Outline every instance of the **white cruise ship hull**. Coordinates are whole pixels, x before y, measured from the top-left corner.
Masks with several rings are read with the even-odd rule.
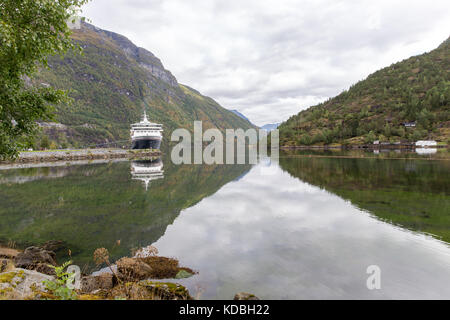
[[[161,143],[161,137],[137,137],[132,139],[132,149],[160,149]]]

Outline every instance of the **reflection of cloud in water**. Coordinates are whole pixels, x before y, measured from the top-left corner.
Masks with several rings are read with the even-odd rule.
[[[155,160],[144,160],[132,161],[131,166],[131,174],[133,180],[139,180],[144,182],[145,188],[147,192],[149,184],[152,180],[164,179],[163,163],[160,157]]]
[[[322,299],[359,298],[363,299],[384,298],[450,298],[450,250],[448,246],[427,236],[416,234],[377,220],[338,197],[321,189],[302,182],[275,166],[276,174],[264,176],[256,166],[251,172],[240,180],[228,184],[215,194],[196,205],[183,211],[174,224],[168,227],[164,236],[155,243],[161,255],[178,257],[181,263],[200,271],[199,275],[181,281],[195,293],[195,287],[199,285],[205,289],[203,298],[231,299],[236,292],[244,291],[251,292],[265,299]],[[369,291],[366,286],[367,275],[366,270],[369,265],[379,265],[382,271],[381,290]]]

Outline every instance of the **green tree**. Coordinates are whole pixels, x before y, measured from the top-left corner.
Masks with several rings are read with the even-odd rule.
[[[40,148],[42,149],[46,149],[50,147],[50,143],[49,139],[47,135],[44,135],[42,138],[41,142],[40,140]]]
[[[384,128],[384,135],[389,138],[390,137],[392,136],[392,131],[391,126],[387,123]]]
[[[371,131],[366,135],[365,139],[365,143],[373,143],[376,139],[377,138],[374,132],[372,131]]]
[[[70,38],[71,31],[67,23],[71,17],[75,15],[81,6],[90,0],[0,0],[0,158],[12,158],[17,156],[19,150],[31,145],[37,130],[36,121],[52,119],[53,105],[69,100],[63,91],[48,87],[38,87],[30,85],[30,79],[40,66],[47,66],[47,57],[56,54],[63,54],[72,49],[82,50],[73,44]]]
[[[309,134],[305,134],[300,137],[299,141],[301,145],[311,145],[312,143],[312,139],[310,135]]]

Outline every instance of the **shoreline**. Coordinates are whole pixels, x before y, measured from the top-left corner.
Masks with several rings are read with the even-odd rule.
[[[285,150],[331,150],[329,149],[336,150],[374,150],[387,149],[398,150],[413,151],[418,148],[420,149],[424,148],[425,149],[445,149],[450,147],[446,145],[439,145],[431,147],[423,147],[412,145],[383,145],[352,145],[344,146],[340,145],[334,146],[333,145],[327,146],[281,146],[280,149]]]
[[[52,163],[62,161],[98,160],[121,159],[133,159],[145,157],[157,157],[162,155],[160,150],[147,149],[137,150],[113,149],[82,149],[78,150],[58,150],[36,151],[25,151],[20,153],[18,159],[12,160],[0,161],[0,165],[15,165],[19,164],[51,162]]]
[[[130,256],[124,256],[111,264],[109,260],[109,251],[105,248],[97,248],[93,254],[93,259],[98,266],[103,265],[103,268],[94,272],[84,273],[74,265],[75,269],[69,270],[68,264],[72,264],[72,261],[68,261],[62,265],[58,264],[55,253],[61,246],[63,242],[49,240],[44,245],[28,247],[22,250],[12,248],[0,244],[0,300],[192,300],[199,300],[201,296],[201,291],[190,292],[183,280],[195,276],[199,272],[187,267],[181,266],[176,258],[159,256],[156,248],[150,245],[139,249]],[[75,281],[72,288],[68,287],[69,282],[55,271],[58,266],[67,272],[75,272]],[[235,295],[233,300],[260,300],[254,294],[240,292]],[[69,293],[64,295],[57,291],[59,287]],[[48,287],[49,282],[53,285]]]

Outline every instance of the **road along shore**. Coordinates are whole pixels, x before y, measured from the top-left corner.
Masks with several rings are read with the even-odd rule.
[[[0,161],[0,164],[15,164],[47,162],[69,161],[86,160],[115,159],[131,159],[153,157],[161,156],[161,151],[149,149],[137,150],[115,149],[83,149],[81,150],[59,150],[37,151],[33,151],[21,152],[18,158],[13,161]]]

